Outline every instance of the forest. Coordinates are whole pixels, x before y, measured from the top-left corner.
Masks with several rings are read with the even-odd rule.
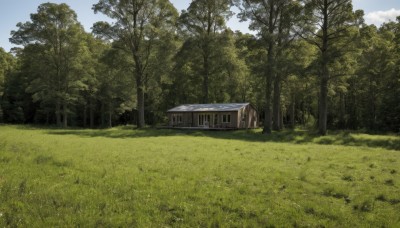
[[[365,23],[363,10],[354,11],[350,0],[193,0],[188,8],[180,12],[167,0],[101,0],[92,7],[93,12],[109,16],[110,22],[95,22],[90,33],[85,32],[74,11],[66,4],[42,3],[30,17],[30,21],[17,23],[15,30],[10,32],[10,42],[18,46],[9,53],[0,48],[0,123],[52,125],[65,128],[70,127],[100,128],[132,123],[137,128],[167,124],[165,111],[181,104],[250,102],[259,110],[264,134],[298,126],[314,128],[322,135],[327,134],[327,130],[364,130],[370,132],[400,132],[400,19],[382,24],[379,28]],[[244,34],[239,31],[233,31],[225,25],[229,17],[238,17],[243,21],[249,21],[253,34]]]

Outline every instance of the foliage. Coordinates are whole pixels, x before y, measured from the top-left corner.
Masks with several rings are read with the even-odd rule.
[[[77,103],[79,91],[85,89],[86,86],[82,80],[83,69],[80,57],[83,57],[84,44],[82,40],[83,29],[77,20],[77,17],[74,11],[70,9],[68,5],[64,4],[44,3],[38,7],[37,13],[31,15],[31,21],[17,24],[18,30],[12,31],[10,41],[13,43],[26,46],[22,53],[27,59],[23,63],[27,71],[37,74],[31,79],[31,83],[25,90],[32,95],[33,102],[41,102],[41,107],[46,107],[51,106],[55,107],[55,112],[58,126],[61,124],[61,106],[63,110],[62,112],[64,127],[68,126],[68,116],[71,106]]]
[[[92,7],[95,13],[100,12],[116,21],[111,25],[106,22],[99,22],[95,23],[93,28],[94,32],[105,39],[117,41],[115,46],[124,50],[129,54],[133,61],[133,74],[136,84],[136,91],[138,118],[137,126],[141,128],[145,126],[145,97],[146,83],[150,74],[148,68],[152,66],[152,60],[153,48],[160,38],[165,38],[164,33],[172,33],[175,29],[175,23],[178,13],[171,3],[167,0],[101,0]]]
[[[224,90],[221,84],[226,78],[224,74],[225,69],[221,66],[231,68],[237,58],[233,53],[228,53],[235,50],[232,42],[230,42],[230,32],[226,30],[226,22],[232,14],[230,10],[231,0],[196,0],[191,2],[187,10],[182,11],[179,20],[180,30],[187,38],[191,45],[183,45],[182,48],[189,48],[189,50],[184,50],[189,56],[189,58],[196,60],[195,64],[199,66],[194,66],[192,72],[195,77],[202,76],[201,80],[195,80],[200,82],[201,88],[199,95],[202,98],[196,102],[205,103],[224,102],[225,98]],[[217,85],[218,88],[212,88]],[[181,60],[187,61],[185,58]],[[228,68],[228,75],[230,71]]]
[[[143,128],[145,124],[162,125],[167,122],[165,111],[180,104],[201,103],[251,102],[259,111],[265,133],[286,128],[319,128],[320,134],[326,134],[328,130],[348,129],[378,132],[399,132],[400,128],[400,51],[400,20],[383,24],[380,28],[364,24],[363,11],[353,11],[351,1],[314,0],[300,1],[274,0],[244,0],[192,1],[187,10],[183,10],[180,15],[168,0],[100,0],[92,9],[110,17],[113,23],[99,22],[95,23],[91,34],[84,32],[73,11],[65,4],[42,3],[28,22],[17,24],[17,31],[12,31],[10,40],[16,44],[22,44],[24,48],[14,48],[12,54],[0,50],[0,121],[11,123],[64,124],[64,126],[107,127],[129,123]],[[239,7],[240,11],[237,16],[242,20],[248,20],[255,35],[231,31],[226,25],[226,21],[235,14],[233,7]]]
[[[10,75],[8,74],[12,73],[15,66],[15,60],[11,54],[5,52],[3,48],[0,48],[0,122],[3,122],[4,118],[3,109],[2,107],[3,103],[3,99],[2,99],[4,95],[6,87],[6,78]]]
[[[318,69],[319,84],[320,88],[318,106],[318,122],[319,133],[324,136],[327,132],[328,114],[329,82],[335,77],[334,72],[346,65],[346,58],[341,58],[348,49],[348,45],[354,37],[354,30],[359,14],[352,12],[352,0],[306,0],[304,8],[304,25],[299,33],[305,39],[318,48],[319,53],[317,65]],[[345,72],[345,74],[351,74],[351,72]],[[338,73],[343,73],[339,71]]]

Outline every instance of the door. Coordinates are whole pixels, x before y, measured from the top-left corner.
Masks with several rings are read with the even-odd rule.
[[[219,123],[218,118],[218,114],[214,114],[213,122],[213,126],[214,128],[218,128],[219,124],[218,121]]]
[[[209,114],[199,114],[198,119],[198,126],[203,127],[210,127],[211,123],[212,125],[211,119],[211,115]]]

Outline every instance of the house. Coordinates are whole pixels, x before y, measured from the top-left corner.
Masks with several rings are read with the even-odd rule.
[[[257,110],[249,103],[226,103],[224,104],[189,104],[178,106],[167,111],[169,123],[169,127],[178,128],[197,128],[220,129],[241,129],[254,128],[258,127],[258,117]]]

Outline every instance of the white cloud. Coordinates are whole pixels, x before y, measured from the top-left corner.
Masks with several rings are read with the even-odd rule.
[[[378,26],[380,26],[382,23],[390,21],[395,21],[397,16],[400,16],[400,10],[397,10],[393,8],[392,9],[385,11],[376,11],[368,13],[365,16],[365,22],[368,24],[374,24]]]

